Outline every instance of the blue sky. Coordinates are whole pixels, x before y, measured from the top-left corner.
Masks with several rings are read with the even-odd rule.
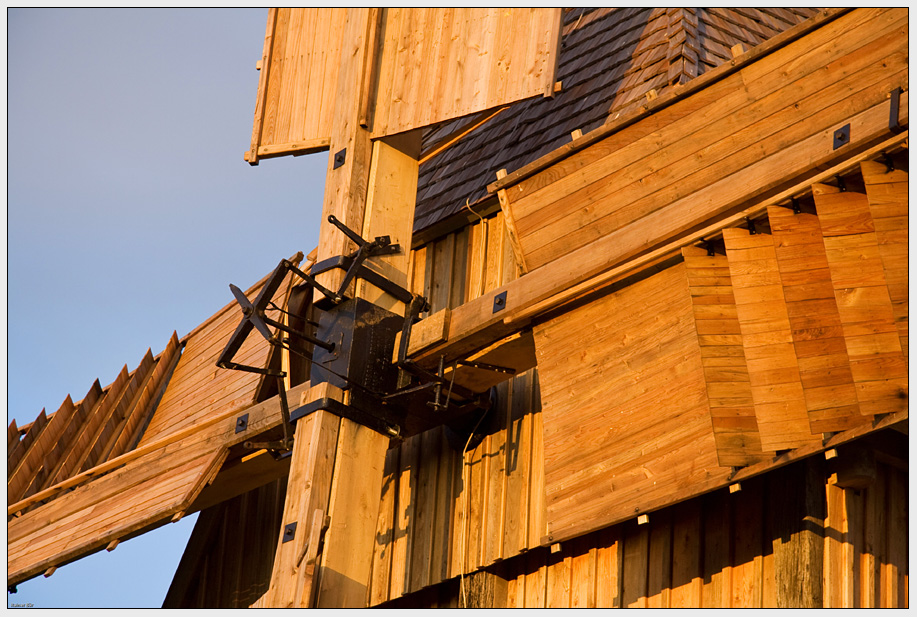
[[[327,154],[271,160],[251,168],[241,157],[249,146],[267,9],[213,10],[8,10],[8,127],[7,198],[8,420],[31,422],[43,408],[50,413],[70,394],[75,401],[83,397],[97,377],[105,387],[125,364],[133,371],[148,348],[159,354],[174,329],[180,338],[232,299],[229,282],[244,289],[298,250],[309,252],[317,242]],[[25,582],[7,601],[39,607],[158,607],[162,602],[196,515],[59,569],[52,577]]]

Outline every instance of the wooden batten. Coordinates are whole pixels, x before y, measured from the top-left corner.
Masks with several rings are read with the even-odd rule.
[[[842,328],[861,413],[869,415],[896,412],[907,408],[907,365],[903,354],[875,229],[866,195],[852,190],[843,192],[828,185],[814,185],[813,190]]]
[[[793,449],[821,439],[812,434],[796,357],[787,307],[775,251],[773,236],[763,233],[752,235],[748,230],[734,228],[724,230],[723,234],[735,299],[757,422],[762,448],[769,451]]]

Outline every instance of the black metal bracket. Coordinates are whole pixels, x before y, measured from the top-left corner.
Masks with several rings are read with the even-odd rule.
[[[304,417],[321,410],[326,410],[340,417],[345,417],[370,428],[388,437],[397,437],[400,433],[400,426],[389,423],[378,417],[351,406],[345,405],[339,401],[328,397],[318,399],[298,408],[291,413],[291,422],[295,422]]]
[[[284,527],[282,538],[282,543],[288,542],[294,539],[297,526],[297,522],[295,521],[288,524]]]
[[[750,235],[755,235],[758,233],[757,232],[754,221],[749,217],[746,217],[746,221]]]
[[[902,88],[898,87],[891,91],[890,96],[890,105],[889,128],[890,131],[895,134],[899,134],[904,131],[904,127],[900,126],[899,119],[900,97],[902,93]]]
[[[238,417],[236,421],[235,428],[235,433],[237,434],[246,430],[247,430],[248,426],[249,414],[247,413]]]
[[[705,240],[702,237],[701,242],[701,247],[707,251],[707,256],[711,257],[715,256],[718,251],[721,254],[725,255],[725,247],[722,240],[712,239]]]
[[[795,197],[791,197],[791,206],[793,211],[795,215],[799,215],[801,212],[801,207],[797,198]]]
[[[497,372],[512,375],[516,375],[517,371],[512,368],[499,366],[480,362],[464,360],[460,360],[456,364],[493,372]]]
[[[882,152],[883,161],[887,168],[886,174],[895,171],[895,165],[893,160],[891,156],[886,152]]]
[[[332,169],[336,169],[340,167],[345,163],[346,159],[346,148],[345,148],[335,153],[334,158],[333,165]]]
[[[850,141],[850,124],[848,123],[834,132],[833,139],[833,149],[836,150],[841,147],[848,144]]]
[[[846,186],[842,176],[838,175],[835,176],[840,192],[846,192]]]
[[[494,297],[493,308],[493,313],[496,313],[502,310],[506,307],[507,291],[504,291]]]

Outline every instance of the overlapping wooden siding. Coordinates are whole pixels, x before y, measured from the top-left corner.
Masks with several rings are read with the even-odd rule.
[[[281,519],[288,478],[284,477],[205,510],[200,513],[163,604],[163,608],[248,608],[268,590],[273,562],[275,545],[280,533]]]
[[[722,230],[736,299],[736,306],[755,407],[755,413],[763,449],[771,451],[792,449],[821,440],[811,430],[793,342],[789,316],[772,235],[763,233],[751,234],[749,230],[734,228]]]
[[[715,252],[711,255],[706,247],[686,247],[682,249],[693,308],[698,341],[700,348],[718,460],[720,466],[743,466],[764,459],[756,418],[750,378],[743,346],[741,328],[736,309],[728,258]]]
[[[102,389],[97,380],[82,400],[74,404],[69,395],[58,410],[49,416],[43,411],[29,427],[20,441],[18,428],[13,436],[14,423],[10,425],[11,445],[8,449],[8,506],[32,496],[81,472],[119,456],[136,445],[181,354],[181,345],[174,332],[164,351],[154,359],[149,349],[137,369],[129,373],[126,365],[112,384]]]
[[[907,83],[907,11],[903,9],[862,9],[846,14],[730,75],[560,161],[536,175],[515,184],[507,191],[508,205],[526,264],[531,271],[600,238],[620,237],[622,254],[644,247],[649,234],[656,242],[678,234],[693,224],[723,214],[741,194],[742,200],[764,193],[777,187],[787,170],[836,155],[831,135],[838,124],[851,123],[852,142],[861,145],[888,133],[888,92]]]
[[[616,292],[594,300],[534,328],[544,413],[545,475],[549,536],[571,537],[632,516],[634,512],[660,506],[701,493],[725,481],[732,469],[719,466],[700,346],[695,327],[695,316],[684,264],[678,264]]]
[[[838,187],[815,185],[812,190],[821,225],[826,254],[840,317],[840,322],[846,346],[861,413],[870,415],[898,411],[907,407],[907,366],[896,321],[867,195],[854,190],[841,191]],[[906,234],[895,238],[885,237],[886,242],[906,241]]]
[[[218,368],[215,363],[243,316],[237,304],[230,303],[210,318],[186,339],[184,351],[158,407],[141,440],[140,445],[150,444],[168,435],[218,413],[252,405],[260,380],[260,375]],[[234,362],[257,367],[266,366],[270,349],[268,342],[255,331],[246,340],[234,358]],[[285,307],[291,283],[291,275],[287,275],[273,299],[274,304]],[[263,281],[246,291],[248,297],[253,299],[260,291]]]
[[[908,356],[908,242],[908,175],[906,158],[898,156],[884,161],[868,161],[861,164],[861,169],[887,283],[896,326],[899,332],[902,351],[906,361]]]
[[[540,547],[506,560],[461,581],[454,579],[383,605],[389,607],[624,608],[838,608],[907,607],[907,473],[900,462],[878,463],[873,482],[858,489],[840,488],[828,477],[831,469],[821,454],[737,485],[735,490],[722,489],[652,513],[643,525],[633,519],[550,547]],[[475,577],[490,578],[490,594],[483,595]]]

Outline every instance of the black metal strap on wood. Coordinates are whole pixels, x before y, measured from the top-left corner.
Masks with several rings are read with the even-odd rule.
[[[899,124],[899,119],[900,97],[903,92],[901,86],[891,91],[890,96],[890,105],[889,128],[890,131],[895,134],[900,134],[906,129]]]
[[[353,406],[345,405],[339,401],[326,397],[311,402],[292,411],[290,418],[293,423],[320,410],[326,410],[337,416],[346,418],[372,429],[388,437],[396,437],[400,434],[401,430],[397,424],[388,422],[384,419],[372,414],[367,413]]]

